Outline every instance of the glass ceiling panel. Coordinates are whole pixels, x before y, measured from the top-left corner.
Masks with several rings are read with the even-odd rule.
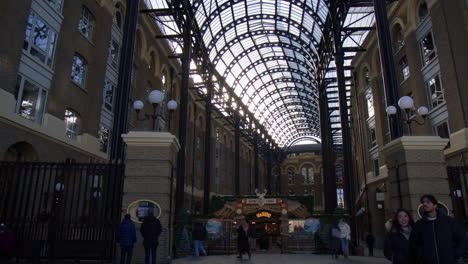
[[[241,99],[248,108],[268,130],[277,143],[285,144],[303,136],[310,138],[320,138],[318,103],[317,79],[319,58],[323,55],[318,53],[319,45],[323,40],[324,22],[329,20],[328,0],[191,0],[196,23],[210,59],[218,73],[225,78],[226,82]],[[368,14],[373,10],[366,7],[351,8],[345,22],[345,26],[365,27],[374,23],[374,17]],[[362,43],[367,33],[363,31],[352,33],[352,39],[343,39],[346,47]],[[172,17],[156,20],[162,28],[176,27]],[[155,8],[167,8],[167,0],[144,0]],[[273,118],[276,127],[267,124],[268,118]],[[228,107],[227,99],[218,107]],[[337,76],[333,72],[327,74],[326,78]],[[280,114],[282,118],[274,119]],[[346,75],[352,74],[347,70]],[[346,56],[353,56],[347,52]],[[168,34],[178,34],[173,32]]]

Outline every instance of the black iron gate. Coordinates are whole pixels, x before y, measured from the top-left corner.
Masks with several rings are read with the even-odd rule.
[[[468,217],[466,213],[464,198],[466,192],[468,192],[468,185],[466,176],[468,173],[468,167],[447,167],[448,178],[449,180],[450,194],[453,205],[453,209],[455,218],[464,226],[465,230],[468,230]]]
[[[120,219],[124,171],[124,165],[120,163],[90,164],[72,163],[10,162],[0,162],[0,218],[13,230],[15,237],[15,256],[19,258],[42,259],[80,259],[111,260],[115,254],[115,233]]]

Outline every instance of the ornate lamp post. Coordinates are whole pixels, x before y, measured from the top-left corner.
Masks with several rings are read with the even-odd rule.
[[[408,126],[408,132],[410,136],[412,133],[411,127],[411,123],[414,122],[419,125],[423,125],[425,123],[427,115],[429,111],[426,106],[420,106],[417,110],[414,106],[414,101],[412,97],[408,96],[404,96],[399,99],[398,104],[399,108],[405,113],[403,120]],[[386,109],[387,115],[393,115],[397,114],[398,108],[390,104]],[[422,117],[422,123],[416,119],[418,116]]]
[[[144,104],[141,100],[137,100],[133,103],[133,107],[137,114],[137,120],[142,121],[147,120],[151,118],[152,120],[152,129],[154,132],[156,120],[159,118],[165,120],[163,116],[160,114],[158,112],[160,104],[162,103],[164,99],[164,95],[161,91],[157,90],[154,90],[149,93],[148,97],[148,101],[152,104],[153,108],[153,112],[152,114],[144,113],[144,118],[140,118],[140,111],[144,108]],[[174,100],[170,100],[167,104],[168,108],[171,113],[177,108],[177,102]],[[169,121],[170,123],[170,119],[169,117]],[[170,125],[169,128],[170,130]]]

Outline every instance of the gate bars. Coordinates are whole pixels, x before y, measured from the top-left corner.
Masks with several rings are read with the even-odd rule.
[[[16,246],[16,258],[81,258],[107,260],[112,259],[115,253],[114,238],[120,220],[124,172],[124,164],[119,162],[99,163],[74,163],[70,162],[60,163],[30,162],[0,162],[0,219],[7,224],[15,234]]]

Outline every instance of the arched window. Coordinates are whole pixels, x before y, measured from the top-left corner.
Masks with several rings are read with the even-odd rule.
[[[71,139],[76,139],[78,134],[79,134],[80,124],[80,119],[77,113],[69,109],[68,109],[66,110],[65,111],[65,115],[64,119],[66,124],[66,136],[70,138]]]
[[[295,183],[295,169],[293,167],[289,167],[287,170],[288,176],[288,184],[292,185],[293,184]]]
[[[418,15],[419,23],[423,22],[428,16],[429,14],[429,10],[426,2],[424,0],[420,2],[418,9]]]
[[[87,71],[87,65],[85,61],[80,55],[76,54],[73,58],[73,62],[72,66],[71,77],[72,81],[81,87],[85,86],[86,75]]]
[[[337,183],[342,183],[343,181],[343,169],[342,165],[339,164],[335,166],[335,171],[336,179]]]
[[[314,182],[314,171],[313,167],[307,166],[303,167],[302,166],[301,172],[303,179],[304,184],[313,184]]]
[[[404,38],[400,24],[396,24],[393,31],[393,48],[395,53],[397,52],[404,47],[406,43],[404,39]]]

